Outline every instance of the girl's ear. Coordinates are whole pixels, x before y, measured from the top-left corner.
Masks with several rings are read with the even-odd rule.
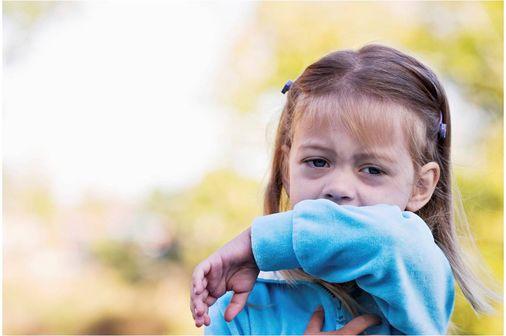
[[[282,145],[281,149],[283,154],[282,155],[282,182],[285,189],[288,195],[290,194],[289,189],[289,161],[290,147],[289,147],[285,144],[286,145]]]
[[[440,176],[440,169],[439,165],[435,162],[430,162],[422,166],[420,170],[416,180],[415,181],[412,194],[406,206],[406,210],[414,212],[418,211],[420,209],[427,204],[432,196]]]

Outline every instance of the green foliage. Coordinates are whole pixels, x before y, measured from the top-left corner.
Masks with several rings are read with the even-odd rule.
[[[134,284],[142,280],[143,276],[142,268],[138,250],[134,244],[108,240],[110,241],[103,241],[96,243],[92,250],[96,259],[100,261],[106,266],[117,271],[120,276],[126,281]]]
[[[457,179],[469,223],[478,247],[488,269],[490,269],[491,275],[498,283],[499,287],[502,288],[503,278],[503,165],[502,157],[503,149],[503,131],[502,121],[490,127],[487,133],[489,134],[482,146],[482,151],[486,153],[486,162],[484,166],[474,171],[463,170],[457,171]],[[477,317],[459,289],[456,300],[455,311],[451,319],[461,328],[460,333],[493,334],[502,333],[503,304],[495,304],[497,315]],[[485,277],[485,283],[491,285]]]
[[[198,185],[182,192],[176,196],[169,196],[163,197],[161,192],[150,198],[149,205],[151,209],[165,215],[172,224],[181,246],[183,264],[189,272],[199,262],[247,227],[255,217],[262,213],[261,208],[261,196],[259,192],[259,182],[245,178],[229,170],[218,170],[220,171],[209,172]]]
[[[434,19],[425,22],[414,28],[412,33],[403,37],[402,44],[414,51],[422,53],[432,59],[438,71],[444,76],[457,83],[468,100],[490,112],[496,118],[502,116],[503,96],[503,33],[502,24],[503,2],[498,1],[466,3],[458,2],[443,2],[425,5],[433,15]],[[438,28],[437,20],[451,17],[453,22],[444,28]],[[474,29],[468,29],[472,23]]]

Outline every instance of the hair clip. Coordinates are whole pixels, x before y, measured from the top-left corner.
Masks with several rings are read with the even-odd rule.
[[[282,94],[285,94],[290,88],[293,82],[290,80],[288,80],[284,86],[281,91]]]
[[[442,121],[443,116],[441,112],[440,114],[439,127],[438,134],[441,139],[445,139],[446,137],[447,125],[444,123]]]

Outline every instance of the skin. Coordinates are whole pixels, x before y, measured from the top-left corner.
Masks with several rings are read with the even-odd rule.
[[[292,206],[303,200],[325,198],[342,205],[366,206],[384,203],[398,206],[401,210],[416,211],[423,207],[431,198],[439,178],[440,170],[436,162],[429,162],[415,170],[403,133],[398,127],[389,131],[383,130],[377,134],[389,134],[386,139],[376,138],[366,146],[346,132],[344,128],[339,125],[322,124],[317,127],[301,122],[295,130],[291,147],[283,146],[284,160],[288,164],[282,178]],[[252,289],[259,271],[252,254],[251,245],[251,232],[250,227],[198,265],[193,272],[190,300],[190,308],[197,327],[211,324],[207,309],[228,290],[234,291],[231,301],[224,314],[225,320],[230,321],[242,310]],[[357,334],[379,321],[376,316],[363,315],[354,319],[339,330],[325,334]],[[313,315],[306,330],[306,334],[324,334],[319,332],[323,323],[323,313],[317,310]]]
[[[417,211],[429,201],[433,193],[440,174],[439,166],[434,162],[427,163],[416,173],[409,152],[405,145],[406,141],[401,130],[394,130],[386,141],[379,141],[372,145],[364,147],[344,130],[342,126],[325,124],[318,127],[311,127],[301,122],[301,126],[296,128],[291,149],[284,145],[283,150],[288,167],[288,174],[285,174],[284,183],[292,206],[303,200],[325,198],[341,205],[365,206],[383,203],[397,205],[402,210]]]

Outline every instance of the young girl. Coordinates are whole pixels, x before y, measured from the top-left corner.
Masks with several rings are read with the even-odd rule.
[[[443,334],[447,332],[454,303],[454,276],[467,299],[477,312],[491,312],[489,300],[500,297],[480,282],[468,264],[457,242],[450,184],[450,112],[444,90],[433,72],[414,58],[388,47],[368,44],[356,52],[349,50],[333,52],[309,66],[295,82],[288,81],[282,92],[288,94],[277,132],[271,175],[265,195],[264,216],[257,218],[249,228],[198,265],[193,275],[190,307],[197,327],[206,325],[206,334],[298,334],[340,330],[336,333],[359,333],[363,331],[379,334]]]

